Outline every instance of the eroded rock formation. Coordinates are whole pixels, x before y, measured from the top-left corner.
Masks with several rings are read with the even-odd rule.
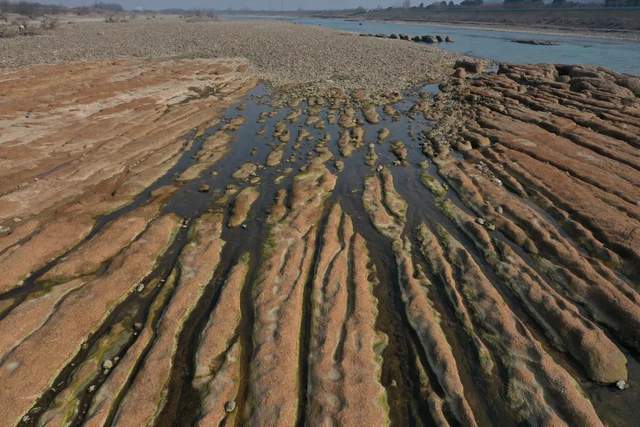
[[[237,104],[253,84],[244,61],[170,61],[139,71],[140,63],[83,64],[75,73],[62,66],[36,67],[26,78],[31,90],[11,83],[20,73],[0,82],[8,95],[0,110],[7,131],[0,138],[0,251],[0,417],[9,425],[448,425],[633,425],[640,345],[639,240],[640,232],[640,112],[636,79],[600,69],[568,66],[500,66],[498,74],[482,74],[482,65],[462,63],[438,95],[390,93],[370,99],[365,91],[266,94],[261,87]],[[56,90],[46,75],[54,70],[85,84],[64,84]],[[57,96],[33,96],[39,87]]]

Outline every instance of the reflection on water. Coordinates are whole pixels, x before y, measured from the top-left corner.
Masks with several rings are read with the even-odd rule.
[[[440,43],[438,46],[447,50],[479,57],[489,58],[499,62],[518,63],[555,63],[600,65],[621,73],[640,74],[640,42],[613,40],[575,36],[534,34],[523,32],[482,29],[462,28],[450,25],[372,21],[357,22],[340,19],[328,19],[271,17],[268,19],[281,19],[308,25],[316,25],[336,29],[364,33],[403,33],[410,36],[429,34],[449,35],[454,39],[454,43]],[[551,46],[541,46],[512,43],[514,39],[552,40],[560,44]],[[235,16],[231,19],[249,19]]]

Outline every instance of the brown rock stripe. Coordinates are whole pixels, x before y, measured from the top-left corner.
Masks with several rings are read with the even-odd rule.
[[[272,223],[263,247],[263,262],[252,290],[255,316],[253,339],[254,350],[251,362],[248,396],[248,423],[255,425],[290,425],[296,422],[299,391],[299,373],[300,331],[302,320],[303,292],[309,276],[314,253],[317,225],[321,217],[323,202],[335,186],[335,178],[322,163],[331,155],[316,157],[304,172],[295,177],[291,194],[291,209],[280,221]]]
[[[200,343],[196,354],[195,371],[193,382],[193,387],[200,392],[202,401],[202,415],[198,422],[201,426],[220,425],[227,416],[224,405],[228,402],[235,402],[240,380],[240,350],[239,329],[241,317],[241,294],[249,269],[249,256],[245,253],[231,270],[224,284],[218,301],[203,331]]]
[[[212,278],[219,261],[224,242],[220,237],[223,219],[222,214],[206,214],[196,220],[192,228],[193,237],[183,250],[178,261],[179,275],[176,290],[158,325],[157,334],[154,344],[146,356],[144,361],[116,414],[114,422],[120,425],[138,426],[153,423],[166,403],[168,384],[173,366],[173,360],[179,337],[185,322]]]
[[[45,324],[32,334],[9,354],[2,362],[0,369],[0,380],[4,386],[0,389],[0,401],[5,402],[0,408],[0,416],[6,420],[18,420],[31,406],[33,401],[44,392],[56,375],[77,352],[82,344],[102,323],[108,315],[135,287],[152,269],[157,259],[169,245],[178,226],[179,219],[171,214],[155,220],[147,231],[122,254],[115,259],[105,274],[91,281],[67,298],[63,302]],[[82,315],[82,323],[76,320]]]

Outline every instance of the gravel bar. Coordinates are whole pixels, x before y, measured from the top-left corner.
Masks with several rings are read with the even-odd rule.
[[[438,81],[451,72],[451,65],[457,56],[432,47],[405,41],[360,37],[355,34],[315,27],[276,22],[186,22],[177,18],[171,19],[145,20],[138,19],[126,23],[80,22],[64,25],[41,36],[0,39],[0,68],[15,68],[34,64],[130,57],[153,58],[163,57],[204,58],[229,57],[245,57],[251,62],[257,75],[277,87],[297,86],[312,91],[334,87],[346,90],[363,89],[374,92],[397,91],[419,82]]]

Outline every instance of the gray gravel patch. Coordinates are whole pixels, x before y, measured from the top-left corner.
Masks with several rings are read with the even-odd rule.
[[[42,36],[0,39],[0,68],[16,68],[35,64],[122,58],[126,57],[145,58],[172,57],[246,57],[251,63],[258,76],[280,88],[292,86],[313,92],[335,86],[347,90],[362,89],[374,93],[397,91],[419,82],[438,81],[451,72],[455,55],[432,47],[407,41],[361,37],[357,35],[328,29],[277,22],[207,22],[187,23],[177,18],[173,20],[151,21],[133,21],[126,23],[111,24],[98,22],[82,22],[65,25]]]

